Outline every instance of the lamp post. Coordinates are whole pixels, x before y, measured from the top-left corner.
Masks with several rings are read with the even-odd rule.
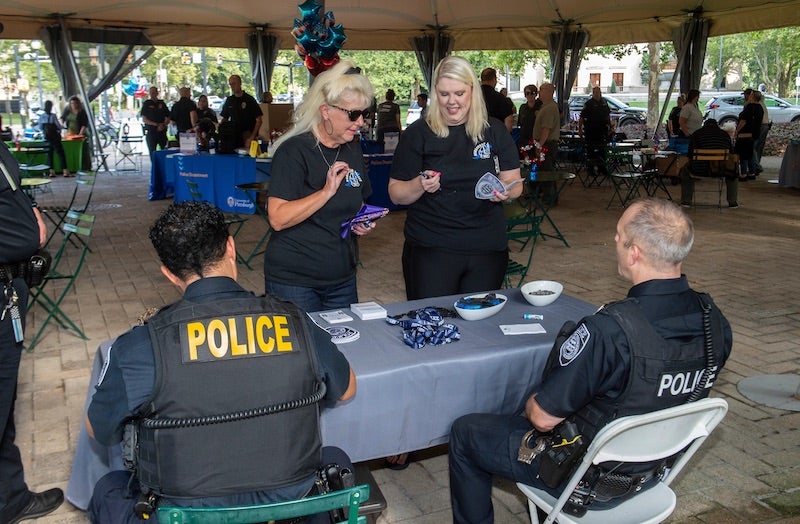
[[[39,50],[41,47],[41,41],[37,40],[34,40],[30,43],[33,50],[34,58],[36,66],[37,81],[38,87],[38,97],[39,105],[42,109],[44,107],[41,71],[39,59]]]
[[[159,59],[158,79],[161,93],[164,93],[167,82],[167,75],[166,70],[163,69],[163,61],[168,58],[178,56],[178,54],[169,54]]]

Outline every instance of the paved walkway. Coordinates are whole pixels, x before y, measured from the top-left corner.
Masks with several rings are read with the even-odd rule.
[[[742,397],[735,386],[742,378],[762,374],[800,374],[800,241],[800,192],[766,182],[776,177],[780,159],[765,159],[766,171],[759,180],[741,185],[738,210],[690,209],[697,231],[695,248],[683,267],[694,287],[711,293],[734,327],[734,346],[732,356],[717,382],[714,393],[727,399],[731,411],[676,485],[679,506],[668,522],[705,523],[800,523],[800,414],[761,406]],[[169,201],[147,202],[149,176],[130,172],[99,175],[91,210],[98,217],[88,264],[63,308],[83,326],[90,340],[84,341],[52,324],[33,353],[24,355],[17,402],[18,438],[30,486],[37,490],[66,485],[82,414],[92,360],[99,343],[126,330],[146,308],[174,301],[179,295],[161,275],[147,236],[147,228]],[[605,209],[611,191],[607,188],[585,189],[576,183],[566,189],[552,215],[572,247],[550,240],[537,244],[531,279],[553,279],[565,283],[565,292],[596,304],[623,297],[629,285],[617,275],[613,246],[614,229],[620,208]],[[380,523],[433,524],[451,522],[445,447],[414,453],[414,462],[406,471],[396,472],[383,468],[380,460],[370,463],[389,505]],[[362,241],[361,254],[364,268],[359,275],[360,299],[387,302],[405,299],[399,261],[404,213],[396,212],[380,222],[377,231]],[[527,523],[525,503],[511,483],[498,481],[494,492],[497,523]],[[67,504],[38,523],[87,523],[83,513]],[[244,286],[261,293],[263,273],[258,263],[253,271],[242,269],[239,277]],[[255,217],[243,228],[239,244],[250,248],[261,235],[262,226]],[[53,184],[53,195],[41,195],[40,201],[63,199],[73,182],[59,178]],[[29,333],[38,328],[43,316],[36,306],[29,314]]]

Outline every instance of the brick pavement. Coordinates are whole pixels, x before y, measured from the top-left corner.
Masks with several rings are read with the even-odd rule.
[[[734,352],[717,382],[715,393],[728,399],[730,412],[676,485],[678,506],[669,523],[800,522],[800,414],[756,405],[738,393],[736,385],[743,377],[774,373],[799,373],[800,295],[800,190],[781,189],[765,180],[776,177],[780,159],[769,158],[761,179],[741,185],[739,210],[690,209],[697,231],[695,248],[683,267],[695,288],[710,292],[731,322],[734,332]],[[147,202],[148,176],[129,173],[99,175],[91,212],[98,216],[90,256],[74,292],[65,300],[64,309],[82,324],[90,340],[84,341],[52,324],[33,353],[25,354],[21,368],[17,412],[18,438],[30,486],[37,490],[66,485],[82,414],[92,360],[97,344],[126,330],[146,308],[175,300],[178,296],[161,275],[147,236],[147,228],[168,201]],[[616,273],[613,246],[614,226],[621,209],[604,210],[611,193],[608,188],[585,189],[576,183],[566,189],[552,215],[572,246],[568,248],[552,240],[537,243],[530,279],[555,279],[564,283],[565,292],[596,304],[624,296],[628,286]],[[446,453],[442,447],[415,453],[415,462],[401,473],[383,469],[379,460],[370,463],[389,505],[380,523],[429,524],[450,522]],[[360,298],[387,303],[404,299],[400,262],[403,213],[398,211],[380,222],[378,230],[361,243]],[[526,505],[512,484],[498,480],[494,491],[497,523],[527,523]],[[37,522],[54,524],[87,522],[82,512],[67,504]],[[240,282],[257,292],[263,290],[262,271],[257,262],[253,270],[241,269]],[[244,227],[239,244],[252,247],[262,231],[255,218]],[[71,181],[55,178],[52,195],[41,195],[40,201],[63,198]],[[35,307],[29,314],[29,334],[41,321],[41,310]]]

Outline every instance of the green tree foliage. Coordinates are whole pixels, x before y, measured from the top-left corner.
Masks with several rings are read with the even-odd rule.
[[[800,41],[797,37],[797,27],[784,28],[723,36],[709,39],[707,53],[709,68],[716,70],[718,66],[718,58],[722,47],[723,66],[722,70],[726,72],[733,71],[740,73],[744,85],[757,86],[762,82],[766,84],[767,92],[777,93],[781,97],[788,96],[794,86],[794,79],[800,66]]]

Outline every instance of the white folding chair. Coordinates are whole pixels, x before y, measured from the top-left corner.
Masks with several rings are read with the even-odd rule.
[[[583,517],[577,517],[561,512],[571,493],[570,489],[565,490],[558,499],[543,490],[517,482],[518,487],[528,499],[532,524],[538,524],[537,506],[549,515],[543,524],[549,524],[557,520],[559,524],[581,523],[628,524],[658,523],[666,519],[673,511],[676,505],[676,495],[669,486],[674,479],[726,414],[728,406],[724,399],[708,398],[698,401],[650,413],[617,419],[604,427],[591,443],[579,466],[569,479],[567,486],[576,486],[590,466],[612,461],[629,463],[655,461],[675,455],[686,447],[685,451],[657,484],[625,500],[614,508],[593,511],[591,504]]]

